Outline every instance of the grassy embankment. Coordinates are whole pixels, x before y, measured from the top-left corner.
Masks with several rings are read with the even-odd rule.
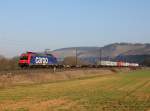
[[[66,80],[49,83],[50,82],[45,83],[25,85],[21,85],[2,88],[0,90],[0,111],[149,111],[150,109],[150,70],[137,70],[139,71],[128,72],[124,72],[102,76],[101,75],[84,77],[76,79]],[[90,72],[93,73],[95,72]]]

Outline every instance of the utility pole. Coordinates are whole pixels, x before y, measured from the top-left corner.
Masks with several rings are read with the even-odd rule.
[[[99,65],[101,65],[102,54],[102,50],[100,46],[99,48]]]
[[[78,62],[77,58],[78,60],[77,53],[77,46],[75,49],[75,63],[77,67]]]

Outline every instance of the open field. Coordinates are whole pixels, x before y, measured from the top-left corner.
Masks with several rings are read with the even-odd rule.
[[[38,73],[39,78],[35,78],[34,74],[30,78],[29,74],[28,76],[23,75],[19,79],[19,75],[13,76],[13,80],[10,79],[12,85],[3,84],[0,88],[0,111],[150,111],[150,71],[149,69],[130,71],[120,71],[115,72],[114,70],[90,70],[79,71],[81,70],[73,71],[69,71],[63,72],[62,76],[60,71],[55,74],[50,74],[50,76],[46,73],[43,77],[50,78],[46,80],[43,78]],[[19,80],[23,77],[24,76],[24,80],[22,84]],[[42,78],[39,82],[35,80]],[[10,80],[6,78],[4,82]],[[3,81],[1,76],[1,82]],[[6,87],[2,87],[3,85]]]

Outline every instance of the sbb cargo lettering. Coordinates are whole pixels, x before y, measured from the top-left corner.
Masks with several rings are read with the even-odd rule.
[[[40,57],[36,57],[35,59],[35,63],[38,64],[48,64],[48,58]]]

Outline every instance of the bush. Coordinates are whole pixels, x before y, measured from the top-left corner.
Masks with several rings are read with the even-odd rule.
[[[11,70],[19,68],[18,67],[18,61],[19,57],[14,57],[9,59],[4,57],[5,56],[0,56],[0,70]]]

